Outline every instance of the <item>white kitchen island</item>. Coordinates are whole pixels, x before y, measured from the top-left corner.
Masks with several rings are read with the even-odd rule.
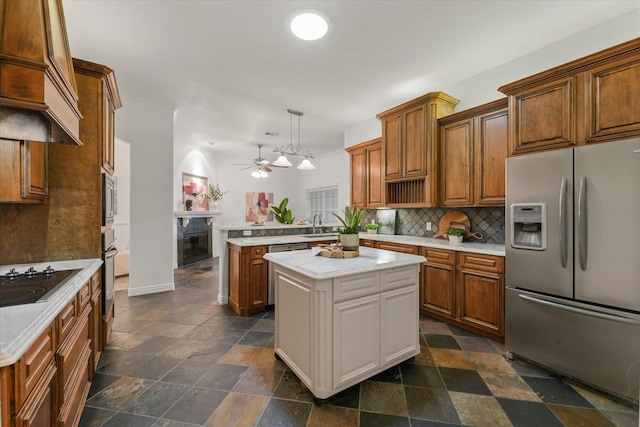
[[[419,268],[425,257],[377,249],[360,247],[360,257],[339,259],[314,256],[311,250],[265,254],[264,258],[272,263],[276,274],[275,293],[275,352],[313,393],[316,403],[395,365],[419,354]]]

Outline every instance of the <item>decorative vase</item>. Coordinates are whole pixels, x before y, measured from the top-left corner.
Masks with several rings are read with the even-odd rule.
[[[377,234],[377,230],[373,229],[368,229],[367,232],[369,234]]]
[[[461,244],[463,240],[463,236],[456,236],[448,235],[449,242],[454,245]]]
[[[355,233],[357,234],[340,234],[340,241],[344,249],[344,250],[355,251],[353,250],[358,250],[359,246],[359,234]]]
[[[220,209],[221,201],[219,200],[210,200],[209,206],[209,210],[212,211],[219,211]]]

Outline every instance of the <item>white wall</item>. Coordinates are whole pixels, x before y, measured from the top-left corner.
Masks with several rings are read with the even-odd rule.
[[[115,138],[115,168],[114,175],[117,179],[117,212],[114,219],[114,230],[116,241],[116,248],[120,251],[129,249],[130,245],[130,170],[130,143],[119,138]]]
[[[173,225],[173,199],[171,190],[173,181],[173,108],[132,99],[123,98],[123,106],[116,114],[116,133],[118,137],[130,142],[131,179],[130,194],[130,257],[129,296],[165,291],[174,289],[174,283],[172,263],[174,249],[170,231]]]
[[[312,162],[317,169],[310,171],[301,171],[299,174],[299,186],[297,194],[298,199],[302,205],[300,218],[305,218],[304,214],[306,207],[306,190],[315,189],[337,185],[338,187],[338,208],[342,209],[349,204],[350,190],[350,166],[349,155],[344,150],[340,150],[323,156],[316,157]],[[333,223],[337,222],[336,218],[323,218],[323,223]],[[306,218],[311,221],[313,218]]]

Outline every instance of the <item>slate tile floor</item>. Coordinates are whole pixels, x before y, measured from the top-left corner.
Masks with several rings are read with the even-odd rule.
[[[217,305],[217,259],[199,262],[175,271],[176,291],[128,298],[125,291],[116,292],[116,318],[111,342],[101,358],[81,420],[82,426],[310,426],[487,426],[547,427],[560,426],[638,426],[638,410],[522,362],[509,362],[503,358],[504,345],[426,317],[420,319],[421,354],[411,363],[403,363],[332,397],[321,408],[312,403],[313,397],[283,363],[274,359],[274,312],[266,312],[247,318],[237,317],[228,307]]]

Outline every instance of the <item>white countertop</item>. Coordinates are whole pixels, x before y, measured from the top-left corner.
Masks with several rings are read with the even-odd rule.
[[[235,230],[247,230],[276,229],[290,229],[309,228],[313,226],[312,222],[308,222],[304,224],[284,224],[273,221],[260,224],[260,225],[248,222],[243,225],[226,226],[222,226],[217,229],[224,231]],[[331,223],[323,223],[322,227],[328,228],[335,227],[339,227],[342,225],[338,222]],[[317,223],[316,226],[321,227]]]
[[[360,256],[353,258],[330,258],[312,254],[312,250],[307,250],[273,253],[264,254],[264,259],[290,269],[313,279],[326,279],[366,272],[423,263],[426,259],[421,256],[364,247],[359,247]]]
[[[505,246],[497,244],[470,242],[464,242],[458,245],[451,245],[448,240],[420,237],[400,235],[386,235],[378,234],[360,233],[359,238],[379,241],[443,249],[499,256],[505,256]],[[261,237],[233,238],[227,240],[227,242],[239,246],[252,246],[297,243],[330,240],[335,240],[336,236],[330,236],[319,234],[318,237],[304,237],[296,235]]]
[[[0,275],[6,275],[12,267],[22,273],[32,266],[38,271],[42,271],[49,265],[56,270],[64,270],[83,269],[76,274],[61,288],[52,295],[47,302],[33,303],[0,308],[0,367],[11,365],[17,362],[27,350],[75,296],[82,286],[86,284],[103,263],[101,259],[86,259],[82,260],[58,261],[6,266],[0,266]]]

